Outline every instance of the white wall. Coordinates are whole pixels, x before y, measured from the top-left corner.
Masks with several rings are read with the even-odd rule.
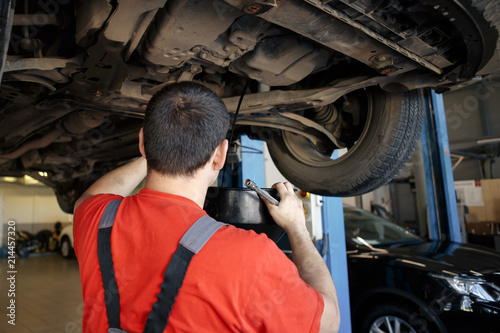
[[[274,184],[278,182],[284,182],[288,181],[278,170],[275,165],[271,157],[266,143],[264,142],[263,154],[264,156],[264,162],[265,184],[265,188],[269,188]]]
[[[478,145],[476,141],[482,138],[489,137],[500,138],[500,112],[498,112],[500,101],[500,74],[495,77],[488,77],[476,84],[454,91],[447,92],[443,94],[443,99],[447,124],[448,134],[451,150],[474,151],[478,154],[484,154],[488,152],[493,155],[497,147],[496,143],[489,145]],[[483,174],[481,164],[478,160],[467,158],[453,171],[455,180],[464,180],[486,178],[500,178],[500,163],[486,164]]]
[[[11,183],[0,183],[0,221],[2,227],[0,233],[0,246],[4,243],[6,225],[8,221],[12,220],[16,221],[16,230],[25,230],[31,232],[36,232],[42,229],[47,228],[52,229],[55,222],[59,221],[64,224],[72,222],[72,215],[64,213],[59,207],[54,192],[51,188],[44,186],[29,186]]]

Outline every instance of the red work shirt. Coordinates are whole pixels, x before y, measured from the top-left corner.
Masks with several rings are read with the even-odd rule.
[[[264,235],[230,226],[222,226],[192,259],[170,315],[168,324],[164,332],[318,332],[323,309],[323,300],[320,294],[301,280],[294,264]],[[124,198],[118,209],[111,237],[111,247],[116,278],[120,296],[120,313],[121,328],[128,332],[142,332],[161,285],[166,268],[182,236],[197,219],[206,214],[197,204],[186,198],[144,188],[140,193]],[[74,245],[80,268],[84,303],[83,332],[106,332],[108,328],[101,274],[98,263],[97,248],[98,224],[108,202],[122,197],[109,194],[100,194],[87,199],[76,209],[74,217]]]

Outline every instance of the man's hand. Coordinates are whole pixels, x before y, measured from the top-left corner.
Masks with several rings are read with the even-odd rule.
[[[271,215],[277,224],[283,228],[287,233],[291,244],[292,250],[293,260],[303,281],[320,293],[323,298],[324,304],[324,308],[321,320],[320,332],[337,332],[339,328],[340,320],[336,290],[330,273],[328,269],[311,240],[305,222],[305,216],[302,203],[295,195],[293,185],[289,183],[278,183],[273,185],[277,190],[281,198],[279,205],[275,206],[265,201]]]
[[[293,185],[287,182],[285,183],[277,183],[272,186],[277,190],[281,200],[278,206],[273,205],[264,200],[274,221],[288,233],[297,232],[302,232],[307,231],[305,222],[305,218],[302,201],[297,198],[294,191]]]

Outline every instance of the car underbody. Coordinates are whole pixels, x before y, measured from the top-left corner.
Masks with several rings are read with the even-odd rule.
[[[498,6],[488,1],[412,0],[306,0],[216,1],[162,0],[134,1],[78,0],[20,1],[8,0],[1,4],[3,37],[1,50],[4,55],[0,91],[0,175],[18,177],[28,174],[56,189],[64,210],[71,211],[71,203],[92,180],[127,160],[138,156],[137,136],[148,101],[154,93],[170,83],[190,80],[205,84],[222,98],[231,114],[235,114],[240,98],[244,94],[236,122],[236,133],[271,142],[278,138],[283,143],[270,150],[280,169],[277,151],[285,146],[301,165],[324,173],[323,178],[332,178],[331,171],[323,172],[321,168],[333,165],[329,157],[338,148],[357,149],[372,123],[372,113],[389,108],[388,102],[369,109],[376,99],[397,100],[402,109],[419,96],[407,92],[429,87],[441,92],[473,83],[498,70]],[[383,184],[371,179],[380,175],[347,181],[341,187],[312,185],[309,189],[317,193],[335,195],[355,195]],[[404,140],[412,142],[405,147],[406,155],[396,160],[398,168],[384,168],[382,180],[388,181],[411,155],[421,124],[419,120],[404,128],[417,133]],[[307,187],[307,180],[284,171],[293,183]],[[349,184],[363,182],[367,186],[357,187]],[[354,153],[344,159],[360,159]],[[335,167],[345,168],[340,160]],[[406,122],[404,114],[397,123]]]

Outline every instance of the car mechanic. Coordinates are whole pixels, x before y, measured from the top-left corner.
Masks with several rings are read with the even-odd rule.
[[[84,302],[83,332],[131,332],[148,331],[149,321],[160,298],[164,274],[182,237],[194,223],[208,214],[202,209],[208,188],[216,179],[225,162],[228,145],[226,137],[230,117],[222,100],[208,88],[192,82],[183,82],[170,85],[158,92],[149,102],[143,126],[139,133],[139,148],[141,157],[108,173],[96,181],[76,202],[74,220],[75,251],[79,262]],[[307,230],[301,201],[296,197],[291,183],[278,183],[273,186],[282,198],[279,205],[266,204],[274,221],[287,232],[292,246],[293,262],[289,260],[275,244],[264,235],[227,225],[220,227],[192,259],[173,305],[168,311],[166,326],[149,326],[149,331],[168,332],[337,332],[340,322],[337,298],[334,284],[329,271],[312,242]],[[98,238],[105,210],[116,199],[119,204],[108,241],[112,259],[113,285],[104,283],[98,250]],[[145,188],[136,195],[129,195],[146,176]],[[109,305],[118,299],[118,309],[110,310]],[[118,315],[111,326],[110,311]]]

